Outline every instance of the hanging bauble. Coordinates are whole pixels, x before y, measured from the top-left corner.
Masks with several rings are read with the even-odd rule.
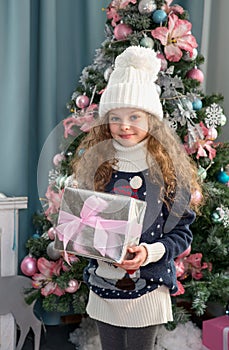
[[[158,57],[161,61],[161,65],[160,70],[162,71],[166,71],[167,69],[168,63],[165,57],[162,53],[157,53],[157,59]]]
[[[85,95],[79,95],[76,99],[76,103],[77,107],[81,109],[85,108],[89,105],[90,101],[89,97]]]
[[[165,11],[163,10],[155,10],[152,15],[152,18],[154,23],[159,24],[165,22],[167,18],[167,15]]]
[[[79,282],[77,280],[73,279],[68,282],[68,287],[66,288],[65,289],[66,292],[71,293],[75,293],[79,288]]]
[[[37,239],[41,238],[40,237],[39,232],[38,234],[37,232],[33,234],[32,237],[32,238]]]
[[[53,241],[54,242],[50,242],[47,247],[46,251],[48,256],[53,260],[58,260],[61,256],[61,252],[59,250],[55,249],[54,244],[55,246],[55,242]]]
[[[118,24],[114,29],[114,35],[117,40],[122,40],[126,39],[128,35],[129,35],[133,32],[132,28],[129,25],[122,23]]]
[[[139,12],[142,14],[149,14],[156,10],[157,8],[157,6],[154,0],[140,0],[138,7]]]
[[[190,62],[195,60],[198,54],[198,52],[196,48],[194,48],[192,52],[192,56],[189,51],[184,52],[183,56],[182,57],[183,60],[187,62]]]
[[[65,159],[65,156],[62,154],[59,153],[57,154],[53,157],[53,164],[57,167],[59,166],[61,162]]]
[[[197,98],[192,102],[192,106],[194,110],[200,110],[202,107],[202,101],[198,98]]]
[[[20,267],[23,274],[27,276],[32,276],[38,271],[37,268],[37,260],[33,257],[29,255],[22,260]]]
[[[191,198],[191,202],[196,205],[197,205],[202,201],[203,197],[201,192],[197,190],[196,190],[192,193]]]
[[[223,169],[222,167],[220,171],[217,175],[217,179],[220,183],[225,184],[229,182],[229,176]]]
[[[203,167],[199,166],[197,173],[198,177],[202,180],[206,179],[207,175],[207,172]]]
[[[56,231],[54,227],[51,227],[48,231],[48,235],[49,239],[54,240],[56,235]]]
[[[192,102],[187,98],[181,98],[181,101],[183,106],[185,110],[192,110],[193,108]]]
[[[223,114],[221,116],[220,125],[223,126],[225,125],[227,121],[227,117]]]
[[[140,40],[140,46],[147,48],[148,48],[152,49],[154,46],[154,40],[152,38],[145,36]]]
[[[217,211],[216,211],[212,213],[211,218],[214,223],[220,223],[222,219]]]
[[[113,70],[113,68],[112,67],[108,67],[104,72],[104,77],[105,81],[108,81],[111,74]]]
[[[218,137],[218,133],[216,128],[212,127],[211,126],[208,130],[207,139],[213,141]]]
[[[187,72],[186,76],[187,78],[199,81],[201,84],[204,80],[204,75],[203,73],[200,69],[196,68],[192,68],[191,70]]]

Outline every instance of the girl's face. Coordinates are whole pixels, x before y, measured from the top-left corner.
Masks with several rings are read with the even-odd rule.
[[[109,126],[112,137],[122,145],[127,147],[135,145],[140,142],[144,140],[148,135],[148,114],[145,112],[137,109],[131,108],[117,108],[119,109],[114,109],[109,112]]]

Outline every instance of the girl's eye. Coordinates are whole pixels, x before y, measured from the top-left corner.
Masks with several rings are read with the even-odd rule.
[[[131,121],[136,121],[139,117],[136,115],[131,115],[130,118]]]
[[[119,121],[119,117],[115,116],[111,116],[110,118],[110,122],[118,122]]]

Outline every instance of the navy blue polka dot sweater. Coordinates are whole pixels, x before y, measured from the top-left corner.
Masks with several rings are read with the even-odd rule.
[[[118,170],[113,172],[111,180],[104,190],[107,192],[131,196],[147,202],[147,207],[143,225],[143,229],[140,241],[140,244],[152,245],[152,250],[154,244],[160,242],[164,247],[164,251],[162,256],[158,261],[150,262],[131,274],[129,274],[124,270],[109,263],[91,259],[87,267],[84,272],[84,280],[92,291],[103,298],[122,299],[136,298],[152,291],[162,285],[167,286],[172,294],[177,291],[176,274],[174,259],[188,248],[192,240],[192,234],[189,227],[195,218],[194,212],[187,207],[182,210],[182,216],[172,215],[168,211],[167,206],[160,200],[159,195],[160,190],[159,185],[150,181],[146,163],[139,165],[139,155],[137,156],[138,166],[144,170],[134,172]],[[120,166],[126,170],[125,166]]]

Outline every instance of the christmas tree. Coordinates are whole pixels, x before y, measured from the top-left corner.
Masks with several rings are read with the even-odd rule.
[[[35,215],[34,224],[38,232],[27,241],[28,256],[23,259],[21,266],[23,273],[33,278],[33,288],[27,295],[28,302],[41,297],[45,310],[69,311],[72,307],[75,313],[83,313],[87,297],[87,289],[82,280],[82,270],[87,263],[86,259],[69,256],[71,263],[70,267],[64,260],[63,255],[54,249],[55,225],[57,220],[60,203],[64,188],[68,185],[72,175],[71,160],[80,141],[88,131],[97,115],[99,102],[113,68],[115,58],[130,45],[137,45],[154,49],[161,60],[161,68],[157,82],[157,86],[164,112],[164,117],[177,132],[188,154],[197,165],[198,173],[203,189],[203,199],[200,192],[196,191],[192,198],[197,203],[203,200],[203,204],[192,227],[193,241],[191,249],[176,259],[177,275],[179,291],[173,298],[177,301],[182,298],[188,300],[192,305],[193,312],[199,316],[204,314],[209,301],[216,302],[224,307],[229,299],[228,247],[229,237],[229,144],[217,142],[217,138],[226,122],[223,107],[223,98],[220,94],[204,95],[202,88],[204,77],[200,67],[204,62],[204,58],[198,50],[197,42],[191,31],[192,27],[187,12],[180,5],[173,5],[171,0],[113,0],[106,10],[105,40],[96,51],[93,63],[82,71],[80,80],[67,105],[70,114],[63,122],[63,136],[60,146],[60,152],[53,157],[53,165],[46,194],[47,206],[42,214]]]

